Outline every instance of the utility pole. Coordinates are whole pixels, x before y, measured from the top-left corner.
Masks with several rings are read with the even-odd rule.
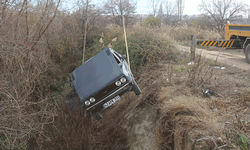
[[[184,5],[185,1],[183,0],[176,0],[177,6],[177,10],[178,20],[181,24],[184,9]]]
[[[81,132],[85,132],[86,148],[89,150],[93,149],[91,147],[91,139],[90,141],[91,137],[91,115],[90,113],[88,114],[89,113],[85,114],[86,120],[86,130]],[[86,3],[86,13],[85,22],[84,29],[85,27],[84,31],[83,52],[82,64],[84,64],[85,60],[86,40],[87,36],[87,32],[88,18],[88,14],[89,0],[87,0]]]
[[[191,54],[191,61],[194,61],[195,60],[195,56],[196,42],[196,35],[191,35],[191,50],[190,48]]]
[[[88,12],[89,0],[87,0],[86,9],[86,13],[85,24],[84,37],[83,50],[83,55],[82,64],[84,64],[85,60],[84,61],[85,55],[85,50],[86,42],[87,30],[88,16]]]

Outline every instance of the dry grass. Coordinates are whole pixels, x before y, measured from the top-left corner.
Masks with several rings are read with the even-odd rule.
[[[211,112],[209,107],[205,101],[196,97],[181,96],[165,101],[165,97],[163,94],[160,100],[164,100],[163,105],[161,109],[161,117],[159,121],[160,126],[156,130],[159,140],[160,149],[164,149],[164,147],[169,147],[168,144],[172,143],[176,149],[183,149],[187,148],[185,144],[185,136],[192,134],[192,139],[196,139],[203,138],[202,136],[210,137],[215,136],[219,133],[214,123],[215,115]]]
[[[159,148],[165,149],[173,144],[179,149],[183,149],[186,134],[191,138],[191,147],[196,148],[200,145],[210,148],[218,148],[224,145],[231,148],[234,144],[236,148],[244,145],[244,141],[238,142],[239,136],[244,135],[248,140],[249,134],[249,109],[245,109],[250,95],[227,95],[237,87],[241,87],[242,83],[230,78],[225,80],[215,71],[200,59],[193,67],[178,63],[179,53],[175,51],[172,39],[180,41],[189,41],[191,34],[196,34],[198,39],[213,39],[220,38],[218,33],[184,25],[171,27],[165,26],[158,28],[145,28],[139,27],[127,30],[130,49],[132,53],[131,58],[138,73],[137,81],[142,90],[142,95],[137,97],[132,92],[123,96],[122,100],[108,110],[104,112],[104,119],[98,122],[86,117],[83,110],[72,111],[65,105],[64,100],[53,97],[50,90],[54,90],[50,83],[61,81],[59,77],[62,73],[53,65],[52,60],[65,68],[69,68],[67,73],[73,70],[81,56],[82,42],[81,25],[78,26],[78,21],[71,15],[61,15],[53,22],[55,16],[46,14],[55,14],[57,9],[54,1],[46,1],[48,5],[33,7],[26,2],[21,5],[17,4],[15,10],[15,0],[12,5],[8,5],[9,1],[4,2],[6,7],[1,7],[2,16],[0,27],[0,67],[0,149],[89,149],[89,145],[94,149],[130,149],[127,129],[122,126],[124,122],[124,115],[145,105],[149,105],[160,112],[156,119],[160,118],[156,132],[158,136]],[[104,42],[105,46],[110,43],[119,50],[125,49],[122,28],[114,27],[107,30],[104,35]],[[97,39],[89,39],[89,43],[94,43],[88,50],[90,57],[99,51],[103,45],[92,42]],[[215,99],[202,97],[202,92],[206,87],[217,93]],[[163,60],[170,63],[168,68],[154,64]],[[90,37],[98,37],[98,41],[101,36],[94,34],[95,30],[91,27]],[[117,36],[117,42],[111,41]],[[138,120],[132,120],[132,125]],[[72,67],[68,67],[69,62]],[[62,102],[57,103],[58,99]],[[96,28],[100,29],[98,24]]]
[[[57,9],[59,5],[60,0],[52,6],[52,1],[47,1],[47,5],[43,8],[41,7],[31,8],[27,1],[19,2],[21,1],[12,0],[14,1],[6,1],[1,3],[0,40],[1,47],[0,52],[0,103],[0,149],[27,149],[28,147],[27,143],[31,137],[47,139],[47,138],[43,131],[44,125],[53,123],[56,113],[52,110],[54,104],[50,97],[49,84],[56,78],[54,72],[58,71],[47,56],[45,47],[42,43],[44,34],[48,29],[57,13]],[[54,12],[52,16],[47,16],[48,11],[53,11]],[[33,9],[32,13],[29,12]],[[48,9],[49,6],[52,9]]]
[[[104,117],[101,121],[96,121],[91,117],[90,128],[87,128],[86,118],[82,110],[71,112],[66,106],[61,105],[53,126],[48,126],[46,134],[50,140],[40,142],[43,148],[52,149],[63,149],[86,148],[87,143],[91,144],[92,149],[122,149],[126,150],[131,148],[130,137],[134,135],[129,133],[127,128],[122,125],[126,123],[128,128],[132,127],[145,118],[135,118],[140,120],[126,120],[126,116],[131,112],[137,112],[147,104],[160,112],[156,114],[157,126],[154,132],[157,138],[159,149],[169,149],[174,147],[177,149],[217,149],[221,148],[228,149],[232,148],[239,149],[243,142],[239,141],[241,133],[247,140],[249,136],[249,118],[250,112],[245,106],[250,95],[235,95],[229,92],[234,90],[235,84],[245,86],[233,77],[231,71],[220,70],[216,70],[212,67],[208,66],[208,62],[204,61],[200,58],[197,58],[197,62],[192,66],[181,64],[185,69],[181,70],[175,68],[180,65],[173,62],[168,65],[158,65],[158,64],[147,66],[146,69],[138,73],[136,80],[139,84],[142,90],[142,95],[138,97],[132,92],[123,96],[121,100],[107,110],[103,111]],[[215,92],[215,95],[211,97],[204,97],[202,91],[207,88]],[[86,137],[87,130],[91,130],[90,139],[88,143]],[[227,87],[228,80],[232,85]],[[220,80],[226,77],[227,80]]]
[[[25,45],[24,43],[15,43],[15,46],[11,43],[5,41],[1,39],[3,49],[1,49],[0,57],[3,62],[2,62],[0,71],[1,75],[0,98],[1,113],[0,122],[1,147],[4,149],[14,149],[18,147],[22,147],[25,148],[28,141],[27,141],[32,135],[37,134],[40,136],[44,137],[43,131],[43,126],[46,124],[53,123],[55,114],[51,109],[53,106],[53,104],[48,103],[49,99],[49,91],[48,87],[49,83],[52,79],[46,79],[50,77],[49,72],[53,72],[53,66],[44,53],[38,50],[36,51],[31,51],[29,45]]]
[[[239,103],[238,99],[229,99],[227,100],[219,98],[212,99],[205,99],[200,97],[188,96],[179,96],[169,100],[167,100],[165,95],[164,94],[167,89],[163,88],[162,90],[161,97],[159,100],[163,101],[161,105],[161,116],[156,129],[157,140],[159,149],[166,149],[166,147],[170,148],[170,147],[178,149],[203,149],[230,148],[240,149],[243,144],[240,138],[241,133],[248,141],[249,137],[249,117],[250,113],[249,108],[244,107],[244,103]]]
[[[63,100],[59,103],[57,111],[58,114],[53,124],[49,124],[45,126],[45,128],[44,132],[48,138],[48,139],[41,138],[38,144],[38,146],[42,149],[89,149],[88,134],[90,131],[87,130],[91,130],[91,126],[89,129],[89,121],[91,121],[86,115],[83,109],[81,109],[74,111],[70,110],[65,102]],[[34,138],[30,140],[39,140]]]
[[[105,117],[108,121],[104,120],[97,122],[93,133],[101,135],[95,143],[97,149],[103,146],[108,149],[128,148],[128,134],[126,130],[122,129],[120,125],[123,121],[123,117],[129,112],[138,108],[146,104],[150,105],[160,110],[160,117],[156,131],[157,138],[159,149],[175,148],[180,149],[208,149],[240,147],[240,143],[235,142],[240,138],[234,138],[225,134],[224,131],[232,129],[236,126],[235,135],[239,135],[241,129],[235,124],[238,120],[234,111],[230,112],[229,108],[239,110],[237,113],[244,111],[244,104],[237,105],[238,101],[231,97],[235,87],[243,84],[237,80],[228,73],[220,70],[216,70],[213,66],[209,66],[210,62],[198,56],[194,65],[188,66],[187,63],[190,59],[188,57],[180,55],[171,62],[167,65],[159,67],[158,65],[151,66],[142,72],[139,72],[140,76],[136,79],[143,91],[143,95],[136,99],[130,94],[124,96],[124,100],[119,102],[117,105],[105,112]],[[155,37],[168,39],[167,30],[163,32],[161,28],[148,29],[142,28],[137,31],[148,30],[144,32],[151,33]],[[214,96],[209,98],[204,97],[202,92],[206,89],[210,89],[214,92]],[[175,60],[187,58],[179,62]],[[161,86],[166,87],[160,92]],[[118,143],[115,146],[110,143]],[[108,139],[106,135],[111,135]],[[109,125],[111,121],[113,125]],[[133,32],[128,34],[133,35]],[[119,134],[123,137],[118,136]]]
[[[226,71],[216,70],[201,59],[197,59],[199,60],[192,66],[183,65],[188,69],[180,73],[174,72],[170,73],[172,79],[172,83],[165,87],[163,87],[159,95],[161,95],[159,99],[160,117],[156,131],[157,140],[159,149],[220,149],[243,149],[244,145],[249,148],[249,144],[248,140],[250,135],[249,128],[249,120],[250,112],[248,103],[249,99],[249,94],[243,92],[246,84],[235,78],[231,73],[233,71]],[[202,96],[204,89],[209,89],[213,91],[213,96],[209,97]],[[235,95],[235,89],[241,85],[241,93]],[[243,141],[245,137],[247,142]]]

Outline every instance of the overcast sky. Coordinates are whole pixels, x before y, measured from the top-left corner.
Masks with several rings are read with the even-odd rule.
[[[199,5],[201,4],[202,0],[183,0],[185,5],[184,8],[184,15],[188,14],[186,15],[200,14],[199,9]],[[129,0],[132,1],[137,2],[137,13],[140,14],[146,14],[150,13],[148,5],[150,0]],[[74,11],[76,8],[77,10],[77,1],[80,1],[78,0],[62,0],[61,7],[69,11]],[[101,6],[107,2],[107,0],[90,0],[92,4],[95,4]],[[176,3],[176,0],[164,0],[167,1],[171,1],[174,3]],[[242,14],[243,15],[247,15],[248,13],[247,11]],[[243,0],[235,0],[238,1],[245,1]],[[163,0],[158,0],[161,1],[165,1]],[[206,1],[210,1],[212,0],[208,0]],[[248,1],[250,0],[246,0]]]
[[[184,14],[192,15],[195,14],[199,14],[199,12],[198,8],[201,1],[202,0],[184,0],[185,4],[184,10]],[[137,0],[137,13],[140,13],[145,14],[149,12],[148,3],[149,3],[148,0]],[[173,3],[176,3],[176,0],[173,0]]]
[[[184,10],[184,14],[192,15],[193,14],[199,14],[199,12],[198,7],[201,1],[202,0],[184,0],[185,4]],[[131,0],[135,2],[137,1],[137,13],[142,14],[146,14],[150,12],[148,7],[149,1],[150,0]],[[63,0],[62,2],[62,6],[64,9],[73,10],[76,8],[76,1],[78,0]],[[106,3],[107,0],[91,0],[92,2],[93,3],[102,4]],[[176,4],[176,0],[172,0],[174,4],[175,2]],[[165,0],[161,0],[163,1]]]

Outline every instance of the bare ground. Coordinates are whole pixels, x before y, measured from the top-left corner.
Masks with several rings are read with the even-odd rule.
[[[239,68],[239,69],[248,70],[250,69],[250,64],[248,64],[244,55],[243,52],[243,50],[241,50],[242,52],[238,53],[235,52],[238,50],[228,50],[221,48],[210,48],[209,50],[196,48],[196,52],[197,54],[201,54],[202,56],[203,57],[214,60],[217,60],[217,62],[229,65],[229,66],[233,66]],[[179,46],[179,49],[182,51],[186,52],[190,52],[190,47],[183,46]]]
[[[167,84],[164,85],[161,90],[157,91],[159,96],[157,103],[157,108],[147,103],[144,107],[140,107],[129,112],[125,116],[125,122],[123,127],[127,129],[130,148],[132,150],[143,149],[147,150],[152,149],[236,149],[242,149],[243,144],[239,137],[241,134],[248,139],[250,134],[250,112],[249,108],[250,104],[250,99],[248,97],[250,90],[250,74],[250,65],[247,63],[243,54],[238,54],[221,51],[215,51],[200,49],[196,49],[196,52],[207,59],[211,59],[228,66],[225,70],[214,69],[214,67],[204,66],[205,75],[212,72],[212,78],[207,78],[208,82],[202,81],[207,79],[201,72],[200,80],[198,84],[202,84],[203,86],[193,84],[190,86],[187,80],[197,80],[197,77],[193,79],[188,79],[190,76],[183,77],[182,75],[170,71],[171,64],[160,65],[166,69],[162,69],[162,74],[161,79],[165,80]],[[213,91],[214,95],[209,98],[204,97],[202,91],[207,88]],[[180,46],[181,50],[186,52],[191,51],[189,47]],[[197,71],[193,71],[198,74],[198,66]],[[175,115],[180,113],[183,115]],[[231,134],[230,131],[234,129]],[[169,78],[172,78],[170,82]],[[174,116],[171,115],[173,112]]]
[[[130,112],[126,114],[123,126],[127,131],[128,133],[129,144],[130,150],[137,150],[141,149],[144,150],[153,150],[151,149],[157,150],[157,146],[156,144],[154,132],[151,132],[156,128],[157,114],[157,109],[150,105],[146,104],[142,107],[137,109],[135,109]]]

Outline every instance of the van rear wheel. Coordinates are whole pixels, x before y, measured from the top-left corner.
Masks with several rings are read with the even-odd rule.
[[[92,115],[96,118],[94,119],[99,120],[103,118],[103,116],[101,112],[97,111],[96,112],[92,112]]]

